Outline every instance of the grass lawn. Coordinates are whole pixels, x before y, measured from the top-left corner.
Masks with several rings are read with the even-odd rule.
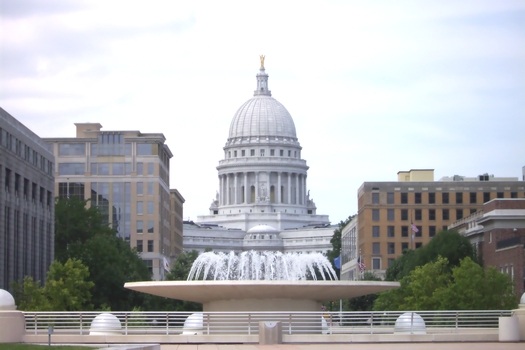
[[[93,349],[92,347],[74,346],[49,346],[45,345],[23,344],[11,344],[7,343],[5,344],[0,344],[0,350],[80,350]]]

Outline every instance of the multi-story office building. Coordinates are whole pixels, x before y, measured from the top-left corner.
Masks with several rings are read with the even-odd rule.
[[[87,205],[96,205],[103,214],[108,225],[115,230],[116,234],[138,250],[151,271],[155,280],[163,280],[165,273],[165,263],[171,254],[170,201],[169,178],[169,163],[172,153],[166,144],[164,135],[160,133],[142,133],[138,131],[104,131],[99,123],[77,123],[76,128],[76,137],[66,138],[46,138],[45,140],[51,147],[56,159],[56,164],[54,169],[56,194],[61,198],[76,195],[83,199],[90,199]]]
[[[495,198],[525,198],[525,183],[517,178],[499,178],[486,174],[471,178],[460,176],[446,177],[434,182],[434,171],[427,169],[398,172],[397,182],[364,182],[358,190],[358,249],[361,253],[361,258],[368,269],[372,269],[376,275],[383,277],[386,269],[405,249],[415,249],[426,243],[438,232],[447,228],[450,224],[482,209],[483,204]]]
[[[24,276],[31,276],[36,281],[44,282],[50,265],[54,258],[54,180],[53,173],[54,155],[48,150],[48,145],[35,134],[0,107],[0,289],[11,290],[11,282],[22,280]]]
[[[175,189],[170,189],[171,224],[171,247],[170,256],[172,260],[177,258],[179,254],[183,252],[183,204],[185,200],[179,192],[179,191]]]

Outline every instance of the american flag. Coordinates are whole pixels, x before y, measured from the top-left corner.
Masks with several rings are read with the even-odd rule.
[[[411,228],[413,232],[417,233],[419,230],[414,224],[411,224]]]
[[[364,262],[362,262],[360,256],[358,259],[358,265],[360,272],[363,272],[366,268],[366,266]]]

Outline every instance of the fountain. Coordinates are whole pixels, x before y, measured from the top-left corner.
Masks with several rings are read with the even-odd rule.
[[[322,254],[314,253],[307,254],[271,252],[259,252],[251,251],[241,253],[240,255],[210,252],[199,255],[193,265],[187,281],[164,281],[130,282],[125,284],[126,288],[163,297],[202,303],[204,311],[319,311],[322,302],[351,298],[383,291],[400,287],[398,282],[370,281],[337,281],[335,273],[327,259]]]

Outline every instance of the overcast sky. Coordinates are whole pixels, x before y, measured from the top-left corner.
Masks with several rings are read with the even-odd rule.
[[[217,168],[235,111],[254,94],[260,54],[265,54],[271,94],[291,112],[309,169],[307,185],[320,214],[328,214],[334,224],[357,212],[357,190],[364,181],[397,181],[397,171],[422,168],[435,169],[435,179],[456,174],[472,177],[486,172],[499,177],[520,177],[525,163],[525,1],[444,1],[114,1],[0,0],[0,106],[41,137],[75,137],[75,122],[100,122],[105,130],[139,130],[145,133],[163,132],[172,151],[170,187],[178,189],[186,200],[183,217],[194,220],[206,213],[218,187]]]

